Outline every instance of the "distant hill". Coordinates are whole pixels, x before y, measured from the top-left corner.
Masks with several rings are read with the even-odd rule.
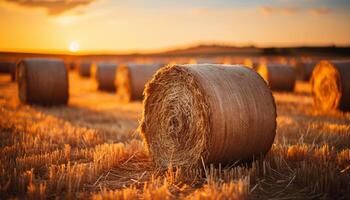
[[[209,55],[220,54],[257,54],[261,53],[261,49],[257,48],[253,46],[243,47],[227,46],[221,45],[197,45],[199,46],[195,46],[187,48],[179,49],[163,52],[159,54],[168,55],[206,55],[211,54]]]
[[[344,47],[330,46],[310,47],[312,46],[300,47],[290,47],[282,48],[284,47],[259,48],[252,46],[241,47],[221,45],[199,45],[191,47],[183,48],[154,53],[137,53],[131,54],[103,53],[90,53],[82,55],[60,54],[41,53],[19,52],[0,52],[0,59],[4,58],[8,58],[19,59],[25,57],[56,57],[70,59],[78,58],[82,59],[89,58],[93,59],[96,58],[102,59],[121,58],[146,57],[196,57],[200,56],[204,57],[221,56],[273,56],[277,55],[286,56],[333,56],[350,57],[350,46]]]
[[[199,46],[188,47],[190,48],[178,49],[159,53],[159,55],[186,56],[185,55],[199,56],[201,55],[205,56],[206,55],[331,55],[346,56],[350,56],[350,46],[348,47],[325,46],[317,47],[306,46],[304,47],[288,47],[284,48],[284,47],[259,48],[252,46],[241,47],[218,45],[197,45]]]

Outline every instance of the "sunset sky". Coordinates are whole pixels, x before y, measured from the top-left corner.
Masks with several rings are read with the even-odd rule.
[[[132,0],[124,1],[114,0],[0,0],[0,51],[69,52],[131,52],[154,51],[202,43],[213,43],[239,45],[275,46],[318,45],[350,45],[350,0],[254,0],[248,1],[222,0],[178,0],[174,1],[156,0],[149,1],[141,0],[136,1]]]

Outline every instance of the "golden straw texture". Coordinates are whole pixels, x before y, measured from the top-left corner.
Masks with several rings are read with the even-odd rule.
[[[68,100],[68,77],[67,70],[62,60],[54,59],[25,59],[18,63],[17,70],[17,77],[19,94],[19,98],[21,102],[30,104],[53,105],[67,104]]]
[[[92,75],[97,83],[98,87],[98,90],[110,91],[114,91],[116,90],[115,83],[116,72],[117,68],[117,64],[115,63],[97,63],[92,66]]]
[[[152,77],[158,69],[165,65],[161,64],[125,64],[127,65],[122,65],[118,67],[117,72],[116,79],[117,95],[121,102],[129,102],[135,100],[143,100],[143,91],[146,84]]]
[[[80,63],[78,69],[79,75],[83,77],[90,77],[91,75],[91,67],[92,63],[87,61],[84,61]]]
[[[247,161],[266,154],[271,147],[275,136],[276,122],[276,111],[274,99],[268,87],[262,78],[251,69],[241,66],[209,64],[196,64],[192,65],[173,65],[161,69],[146,86],[141,125],[141,132],[147,144],[149,151],[158,167],[166,167],[171,164],[175,166],[189,167],[201,164],[202,160],[206,164],[231,164],[237,161]]]
[[[321,61],[316,67],[313,72],[311,80],[313,99],[315,105],[318,109],[325,110],[334,110],[338,109],[344,111],[350,111],[350,61]]]
[[[293,91],[295,86],[296,80],[296,72],[294,68],[286,64],[264,64],[260,65],[257,71],[264,79],[272,90],[281,91]]]

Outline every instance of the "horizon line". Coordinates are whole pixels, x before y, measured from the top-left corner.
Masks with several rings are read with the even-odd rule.
[[[123,55],[121,56],[130,55],[146,55],[159,54],[163,54],[171,52],[176,51],[186,50],[198,47],[216,47],[244,49],[244,48],[265,49],[282,49],[305,48],[350,48],[350,44],[335,44],[331,43],[327,44],[311,44],[289,45],[282,46],[277,45],[265,46],[261,46],[252,44],[238,45],[240,44],[217,43],[198,43],[190,45],[181,45],[165,48],[160,49],[138,50],[128,50],[124,51],[112,50],[80,50],[77,52],[71,52],[68,50],[51,50],[39,49],[33,50],[27,49],[0,49],[0,53],[7,53],[40,54],[65,55],[74,56],[102,55]]]

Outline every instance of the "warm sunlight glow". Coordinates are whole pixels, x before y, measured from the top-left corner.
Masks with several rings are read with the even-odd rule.
[[[77,52],[80,48],[80,47],[79,43],[75,42],[71,42],[69,46],[69,51],[72,52]]]

